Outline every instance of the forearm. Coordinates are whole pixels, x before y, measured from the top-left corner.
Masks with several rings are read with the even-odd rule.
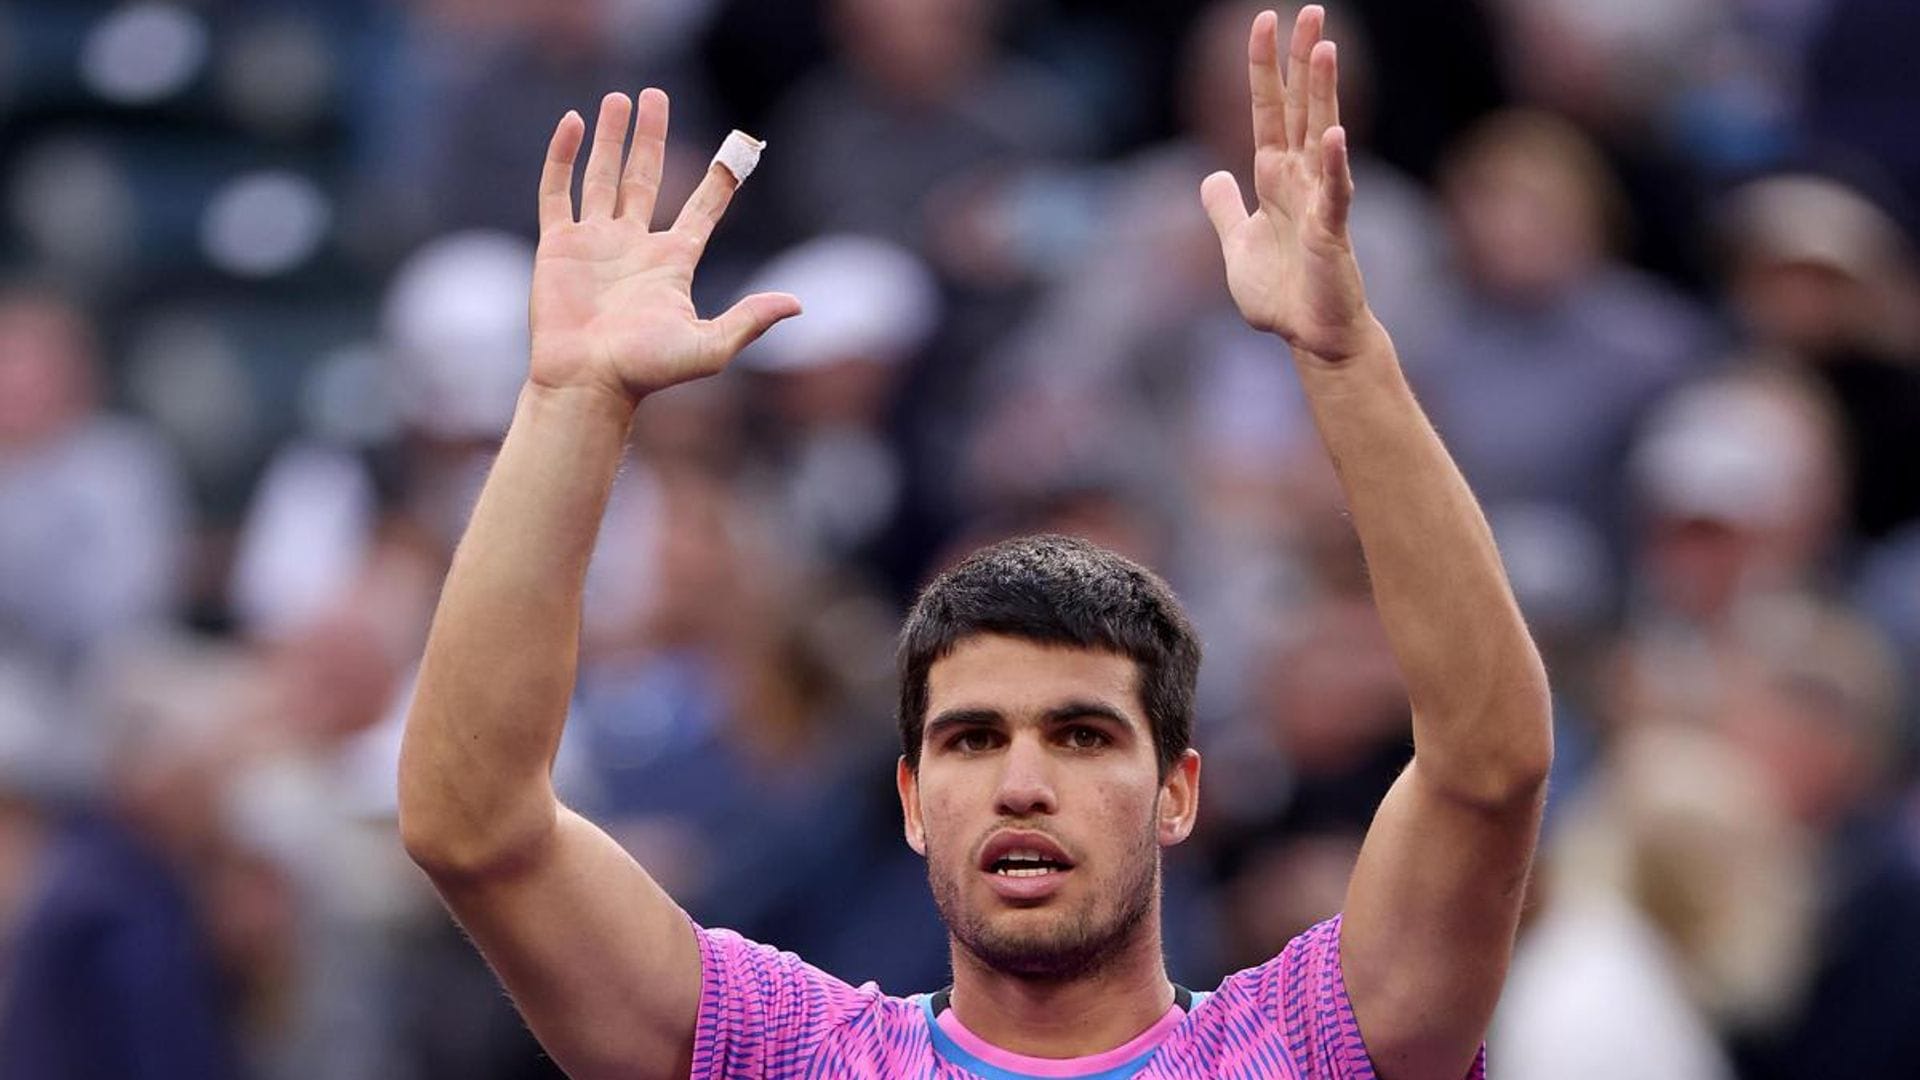
[[[1423,776],[1450,792],[1478,801],[1529,797],[1543,781],[1552,753],[1546,675],[1510,589],[1487,522],[1461,474],[1415,400],[1387,334],[1370,332],[1366,349],[1336,365],[1298,356],[1297,365],[1320,433],[1337,472],[1368,564],[1377,607],[1406,682],[1413,710],[1416,753]]]
[[[550,831],[558,809],[550,784],[550,768],[562,731],[574,680],[585,573],[631,421],[631,407],[615,396],[594,390],[546,390],[529,385],[521,394],[515,416],[449,571],[428,642],[403,744],[400,780],[401,825],[409,850],[429,869],[472,870],[515,857]]]

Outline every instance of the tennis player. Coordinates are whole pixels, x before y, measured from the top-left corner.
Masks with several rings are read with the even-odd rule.
[[[668,121],[664,94],[603,100],[575,214],[569,187],[586,124],[570,112],[552,138],[540,191],[541,238],[532,293],[532,368],[509,432],[446,582],[406,733],[401,772],[403,837],[554,1059],[575,1077],[1061,1078],[1367,1078],[1447,1080],[1484,1075],[1482,1041],[1508,965],[1552,755],[1546,680],[1477,504],[1410,393],[1388,335],[1370,314],[1346,232],[1352,187],[1337,101],[1337,56],[1313,5],[1293,25],[1283,78],[1278,17],[1258,15],[1249,38],[1257,207],[1250,214],[1231,174],[1207,176],[1199,193],[1222,242],[1232,297],[1250,324],[1285,341],[1342,484],[1413,705],[1415,756],[1376,812],[1340,915],[1305,932],[1272,959],[1199,994],[1171,982],[1160,951],[1160,850],[1187,838],[1197,815],[1201,758],[1188,744],[1199,645],[1174,596],[1147,570],[1079,541],[1033,537],[984,550],[930,584],[908,619],[902,647],[900,794],[907,842],[926,857],[933,894],[951,935],[952,986],[906,999],[844,984],[791,955],[698,925],[608,836],[556,800],[548,778],[574,680],[584,572],[637,403],[648,394],[720,371],[742,347],[801,307],[791,295],[755,294],[708,321],[689,302],[689,279],[749,160],[722,155],[668,230],[650,231]]]

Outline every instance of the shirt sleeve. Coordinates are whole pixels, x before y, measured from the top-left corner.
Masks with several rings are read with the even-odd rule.
[[[1339,949],[1341,918],[1338,914],[1298,935],[1265,969],[1261,997],[1282,1027],[1292,1061],[1302,1080],[1375,1080],[1375,1073],[1355,1017],[1341,971]],[[1485,1080],[1485,1048],[1483,1044],[1464,1080]]]
[[[840,1025],[873,1004],[879,993],[869,986],[857,989],[808,964],[794,954],[753,942],[731,931],[696,928],[702,963],[702,984],[691,1073],[692,1080],[720,1080],[798,1075],[798,1066],[811,1058]]]

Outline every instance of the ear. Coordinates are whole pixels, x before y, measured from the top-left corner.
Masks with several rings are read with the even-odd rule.
[[[903,812],[905,839],[914,851],[924,857],[926,853],[926,844],[923,821],[919,804],[917,775],[903,754],[898,760],[896,781]]]
[[[1189,748],[1169,771],[1163,783],[1157,811],[1157,838],[1161,846],[1168,847],[1181,843],[1191,835],[1197,819],[1201,757],[1197,750]]]

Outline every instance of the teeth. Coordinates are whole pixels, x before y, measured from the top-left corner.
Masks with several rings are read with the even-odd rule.
[[[1048,875],[1058,871],[1050,867],[1040,867],[1022,868],[1010,868],[1000,869],[995,872],[1000,876],[1017,877],[1031,877]]]

